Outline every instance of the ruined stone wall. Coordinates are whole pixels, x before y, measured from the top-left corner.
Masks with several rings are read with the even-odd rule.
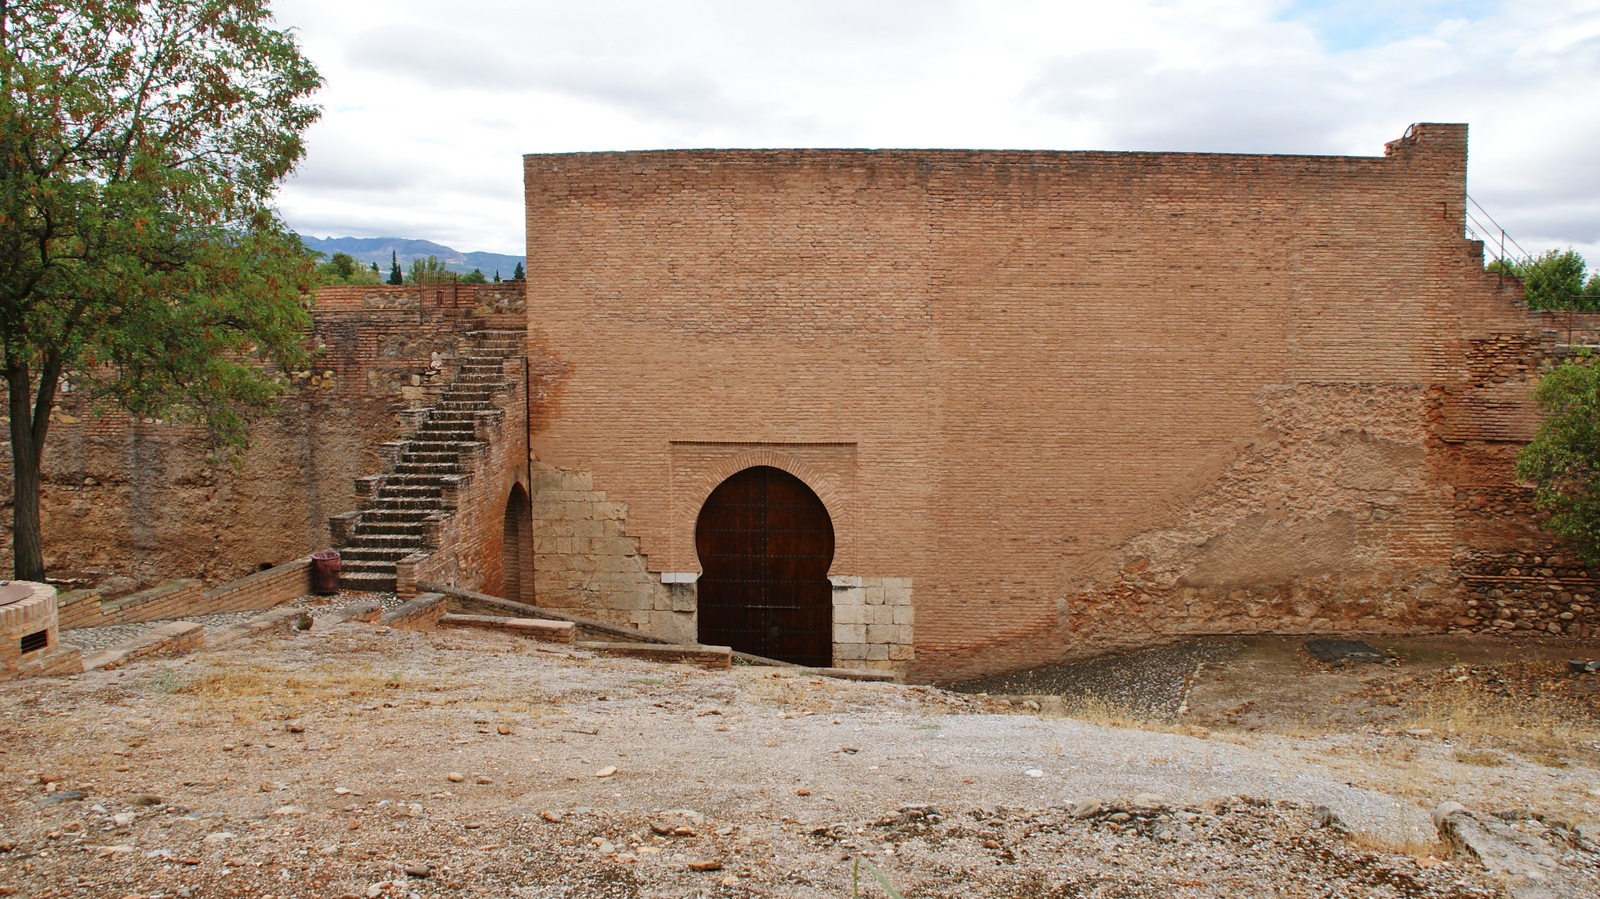
[[[196,428],[155,420],[138,421],[116,413],[92,414],[69,391],[56,408],[45,453],[42,510],[47,574],[70,588],[97,587],[105,597],[116,597],[178,577],[193,577],[215,585],[331,546],[327,518],[357,505],[353,479],[378,470],[380,445],[401,433],[396,411],[425,402],[447,378],[467,329],[484,326],[523,328],[522,284],[462,285],[448,291],[431,286],[329,288],[319,295],[313,314],[314,365],[294,375],[277,414],[260,420],[250,431],[251,445],[237,466],[209,463],[205,435]],[[0,564],[10,569],[9,445],[0,449]],[[519,421],[513,427],[519,447],[526,430]]]
[[[617,536],[635,539],[648,571],[671,583],[693,582],[697,506],[717,481],[746,464],[777,464],[813,486],[833,517],[838,545],[831,576],[907,580],[913,614],[914,677],[1002,670],[1186,633],[1441,630],[1470,619],[1464,559],[1539,542],[1525,513],[1505,528],[1473,525],[1461,492],[1507,481],[1505,463],[1532,432],[1522,349],[1551,345],[1548,322],[1519,308],[1520,288],[1483,273],[1481,247],[1464,239],[1466,127],[1421,124],[1379,158],[953,151],[705,151],[540,155],[526,157],[529,305],[536,377],[531,447],[543,464],[592,476],[592,487],[627,509]]]

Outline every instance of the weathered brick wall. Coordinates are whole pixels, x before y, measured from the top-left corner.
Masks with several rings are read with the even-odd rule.
[[[404,584],[400,595],[410,595],[416,583],[433,583],[494,594],[501,593],[505,582],[505,518],[508,501],[514,486],[519,486],[525,494],[531,494],[527,432],[527,359],[524,355],[505,359],[503,372],[514,388],[495,400],[497,414],[480,414],[476,423],[477,439],[481,448],[471,459],[462,459],[472,470],[445,500],[456,508],[440,525],[431,542],[438,548],[406,561],[396,575]]]
[[[1459,563],[1464,547],[1498,551],[1536,538],[1525,515],[1506,528],[1478,528],[1463,520],[1457,488],[1505,482],[1505,463],[1531,432],[1526,349],[1549,342],[1549,322],[1518,307],[1519,287],[1483,273],[1481,247],[1464,239],[1466,127],[1422,124],[1378,158],[958,151],[706,151],[533,155],[526,158],[530,338],[536,349],[531,448],[545,465],[580,473],[628,512],[618,536],[635,537],[652,573],[696,573],[693,527],[703,484],[725,459],[779,459],[823,496],[839,536],[833,576],[911,579],[916,676],[933,677],[1020,666],[1183,633],[1436,630],[1469,616]]]
[[[207,590],[201,580],[179,579],[145,590],[113,598],[103,597],[98,591],[87,589],[61,594],[57,601],[62,630],[99,626],[175,619],[190,615],[269,609],[307,594],[310,590],[310,559],[301,558]]]
[[[313,314],[314,365],[290,378],[292,387],[278,411],[251,428],[252,444],[237,467],[208,464],[205,436],[192,427],[113,414],[91,415],[70,392],[56,408],[45,454],[42,511],[47,574],[71,587],[90,586],[113,598],[178,577],[193,577],[215,585],[331,545],[328,517],[357,507],[354,479],[379,470],[381,445],[401,434],[396,411],[427,403],[450,378],[467,332],[476,328],[523,328],[526,314],[521,281],[494,285],[328,288],[318,295]],[[9,445],[0,446],[0,565],[10,568]],[[509,428],[519,446],[527,429],[515,421]],[[485,544],[480,553],[499,552]]]

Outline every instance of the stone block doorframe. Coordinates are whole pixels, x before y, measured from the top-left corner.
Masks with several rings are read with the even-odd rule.
[[[504,598],[531,605],[535,604],[534,549],[530,497],[520,482],[512,485],[505,506],[503,544]]]
[[[827,574],[835,551],[832,521],[822,500],[800,478],[778,468],[757,465],[733,474],[714,489],[701,509],[695,528],[696,549],[703,572],[698,580],[698,638],[701,643],[731,646],[736,650],[808,666],[830,667],[833,655],[832,588]]]

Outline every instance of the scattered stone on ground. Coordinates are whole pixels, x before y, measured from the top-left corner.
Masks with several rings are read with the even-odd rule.
[[[1197,668],[1203,663],[1229,659],[1238,651],[1235,641],[1219,639],[1201,639],[1067,664],[1048,666],[966,681],[949,686],[952,691],[971,694],[984,693],[1000,696],[1060,696],[1066,709],[1093,700],[1127,714],[1167,721],[1177,720]],[[1030,710],[1040,710],[1035,700],[1022,701],[1035,703]]]
[[[1387,657],[1381,652],[1363,641],[1342,639],[1315,639],[1305,642],[1304,648],[1321,662],[1337,666],[1352,662],[1361,662],[1381,664],[1387,661]]]
[[[1460,798],[1481,822],[1497,808],[1537,808],[1500,819],[1553,862],[1566,896],[1600,894],[1600,858],[1590,836],[1600,813],[1600,780],[1594,768],[1517,759],[1493,771],[1456,760],[1448,737],[1363,732],[1307,737],[1214,732],[1207,737],[1039,717],[987,698],[918,686],[831,680],[781,669],[742,667],[721,671],[592,656],[494,633],[386,630],[351,622],[299,632],[284,629],[190,657],[136,662],[118,671],[0,684],[0,888],[25,896],[301,897],[496,896],[576,899],[849,896],[853,860],[864,857],[909,897],[1251,896],[1482,897],[1505,895],[1499,876],[1438,840],[1431,812],[1443,799]]]

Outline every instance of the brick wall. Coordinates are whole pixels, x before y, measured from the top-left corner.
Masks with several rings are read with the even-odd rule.
[[[1536,420],[1525,401],[1533,362],[1555,338],[1552,318],[1519,308],[1520,287],[1483,273],[1481,247],[1464,239],[1466,127],[1420,124],[1377,157],[954,151],[680,151],[526,156],[529,317],[535,379],[530,445],[540,462],[582,478],[627,512],[615,537],[633,539],[648,572],[693,577],[694,518],[717,460],[774,459],[817,490],[841,534],[831,575],[914,582],[914,677],[951,676],[1038,663],[1184,633],[1440,630],[1468,617],[1463,552],[1510,550],[1538,538],[1525,514],[1504,527],[1478,528],[1462,510],[1460,492],[1506,481],[1506,463]]]
[[[142,591],[114,598],[103,597],[95,590],[82,590],[63,594],[58,598],[59,617],[62,629],[176,619],[194,615],[269,609],[310,593],[310,559],[301,558],[208,590],[200,580],[179,579]]]
[[[426,403],[452,375],[460,347],[471,328],[523,328],[526,314],[521,281],[494,285],[460,285],[447,292],[435,287],[327,287],[317,298],[310,337],[315,364],[291,377],[291,389],[276,413],[251,428],[251,446],[237,467],[208,463],[205,436],[193,427],[114,414],[94,415],[69,391],[53,413],[50,440],[45,452],[42,509],[47,573],[72,587],[91,586],[108,596],[122,595],[183,576],[216,585],[332,545],[327,518],[358,505],[353,480],[379,469],[381,444],[400,436],[397,410]],[[9,445],[0,445],[0,565],[10,567]]]

